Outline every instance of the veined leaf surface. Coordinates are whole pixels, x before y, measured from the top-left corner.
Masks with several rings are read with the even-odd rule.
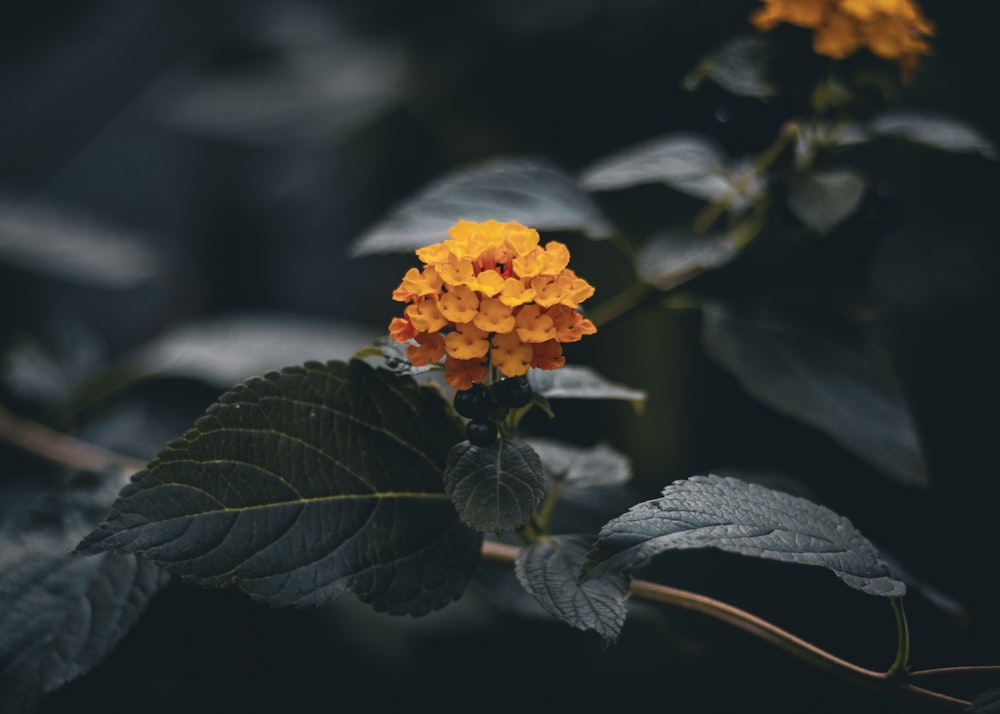
[[[316,604],[350,591],[378,610],[417,615],[442,607],[461,595],[478,558],[481,536],[460,523],[453,505],[444,492],[442,469],[449,448],[460,439],[459,429],[439,395],[407,378],[354,361],[305,364],[251,380],[224,394],[186,436],[173,442],[122,491],[106,521],[83,540],[77,551],[87,555],[109,550],[142,553],[181,577],[207,587],[237,586],[258,600],[275,606]]]

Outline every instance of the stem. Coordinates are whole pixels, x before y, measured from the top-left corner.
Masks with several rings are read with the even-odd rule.
[[[731,187],[725,194],[711,203],[695,218],[694,225],[696,231],[700,233],[706,232],[732,203],[737,198],[747,189],[755,178],[762,173],[774,163],[784,150],[790,141],[800,133],[799,125],[794,122],[788,122],[782,128],[774,142],[759,155],[753,163],[749,170],[733,180]]]
[[[0,440],[17,446],[23,450],[55,464],[69,468],[93,471],[101,471],[111,466],[118,466],[136,472],[145,468],[146,462],[109,451],[58,432],[44,425],[16,417],[0,405]]]
[[[969,706],[969,701],[907,683],[891,676],[890,672],[882,672],[865,668],[838,657],[792,634],[769,622],[739,608],[703,595],[633,578],[631,586],[632,596],[695,611],[734,626],[769,643],[810,664],[852,682],[921,700],[929,700],[957,710]],[[485,540],[482,547],[483,558],[497,562],[512,563],[518,551],[516,547]]]
[[[910,638],[908,625],[902,602],[898,597],[890,597],[890,604],[894,613],[897,627],[898,639],[897,656],[887,673],[889,677],[896,677],[906,673],[909,669]]]
[[[637,281],[600,304],[589,313],[589,317],[596,327],[600,327],[623,315],[643,302],[653,289],[652,285]]]
[[[846,679],[878,689],[936,703],[957,709],[968,707],[971,702],[911,684],[903,680],[911,677],[957,672],[1000,672],[1000,666],[968,666],[925,670],[897,676],[897,664],[907,658],[899,655],[889,671],[881,672],[864,668],[842,659],[803,640],[769,622],[736,607],[702,595],[634,578],[631,585],[632,596],[696,611],[732,625],[824,670]],[[16,417],[0,406],[0,439],[58,465],[75,469],[102,470],[110,466],[119,466],[135,471],[145,468],[145,462],[101,448],[55,431],[43,425]],[[486,539],[481,546],[483,559],[509,564],[515,562],[519,548]],[[897,607],[897,623],[900,627],[900,652],[909,652],[909,637],[901,607]]]

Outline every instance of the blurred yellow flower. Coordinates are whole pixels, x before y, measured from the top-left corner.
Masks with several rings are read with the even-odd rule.
[[[751,22],[761,31],[771,30],[779,23],[783,22],[814,30],[813,46],[815,53],[841,60],[865,46],[876,55],[899,64],[905,80],[918,64],[918,56],[930,54],[930,47],[926,38],[933,35],[934,28],[912,0],[761,0],[766,4],[751,15]]]
[[[576,342],[584,335],[596,333],[596,327],[578,311],[579,304],[594,294],[594,287],[567,267],[571,256],[566,246],[553,240],[541,247],[538,232],[516,222],[502,223],[492,220],[479,223],[461,220],[449,230],[449,239],[417,249],[416,255],[425,265],[420,269],[411,267],[393,293],[393,299],[407,304],[401,317],[393,318],[389,326],[390,337],[398,342],[411,342],[406,351],[411,363],[420,366],[445,360],[445,381],[457,389],[467,389],[484,379],[491,367],[507,378],[525,374],[529,368],[556,369],[565,363],[560,342]]]

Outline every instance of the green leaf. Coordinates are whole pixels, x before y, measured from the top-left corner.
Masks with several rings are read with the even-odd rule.
[[[662,290],[668,290],[706,270],[717,268],[730,262],[739,254],[740,247],[729,233],[699,234],[687,228],[665,232],[648,241],[640,250],[635,260],[637,276]]]
[[[764,99],[778,94],[778,89],[768,76],[771,63],[774,59],[774,45],[765,38],[756,34],[736,37],[708,56],[684,80],[685,88],[693,90],[706,79],[710,79],[722,88],[737,96]]]
[[[661,183],[689,195],[706,200],[716,200],[729,193],[733,187],[733,173],[728,156],[708,138],[695,134],[674,134],[656,138],[598,160],[583,170],[579,179],[581,187],[590,191],[604,191],[617,190],[650,183]],[[734,208],[743,208],[746,203],[740,196],[733,203]]]
[[[842,144],[859,143],[879,138],[896,139],[911,142],[930,148],[956,153],[978,154],[986,158],[996,160],[998,156],[996,148],[992,142],[977,130],[961,120],[952,117],[903,111],[882,113],[862,127],[856,127],[842,137]]]
[[[628,457],[605,443],[600,443],[590,447],[582,447],[555,440],[540,438],[532,438],[525,440],[537,453],[546,471],[554,478],[558,477],[564,479],[567,486],[582,488],[617,486],[628,482],[632,476],[632,466]]]
[[[443,466],[450,446],[460,438],[460,430],[438,393],[407,378],[354,361],[290,367],[249,381],[224,394],[184,437],[171,443],[121,493],[105,523],[83,540],[78,549],[83,554],[116,551],[141,553],[185,579],[207,587],[237,586],[259,601],[276,606],[317,604],[350,591],[379,611],[418,615],[442,607],[460,596],[479,559],[481,536],[463,526],[443,489]]]
[[[857,173],[849,170],[831,170],[827,171],[803,172],[795,175],[789,183],[787,197],[788,205],[794,215],[808,227],[822,234],[828,233],[858,208],[864,195],[866,185],[864,177]]]
[[[555,370],[529,370],[528,378],[534,392],[548,399],[560,398],[624,400],[635,402],[644,402],[647,396],[645,391],[628,387],[605,378],[589,367],[574,365],[568,365]]]
[[[105,554],[92,558],[72,558],[69,553],[80,538],[95,526],[111,502],[118,484],[112,474],[81,474],[68,489],[43,493],[26,507],[13,512],[0,529],[0,710],[11,714],[32,711],[42,696],[92,669],[109,654],[141,616],[149,600],[167,581],[170,575],[147,560],[133,555]]]
[[[596,631],[607,643],[616,640],[627,616],[625,604],[630,591],[628,578],[618,573],[609,572],[602,576],[579,581],[578,575],[591,546],[592,538],[588,536],[564,535],[548,538],[520,549],[515,562],[515,572],[522,585],[547,612],[576,629]]]
[[[456,444],[450,452],[445,473],[445,489],[455,505],[463,522],[479,531],[501,533],[515,529],[526,522],[545,493],[544,471],[538,456],[530,446],[521,441],[502,439],[487,447],[475,446],[466,441]]]
[[[646,565],[653,557],[669,550],[711,547],[738,554],[789,563],[825,567],[852,588],[877,596],[903,596],[907,590],[905,584],[894,578],[869,541],[844,517],[805,499],[732,478],[708,475],[675,482],[664,489],[662,497],[640,503],[603,527],[584,567],[587,577],[603,577],[608,572],[630,573]]]
[[[716,303],[704,306],[702,336],[707,352],[714,360],[737,377],[747,391],[770,407],[823,431],[849,451],[887,475],[909,486],[927,485],[926,467],[913,419],[894,376],[883,356],[867,340],[822,328],[819,320],[794,317],[788,310],[748,306],[737,307]]]
[[[613,232],[613,228],[590,196],[578,188],[574,179],[547,160],[527,157],[495,158],[480,164],[464,167],[445,175],[394,209],[385,220],[377,224],[352,243],[351,252],[354,256],[379,253],[405,252],[447,239],[447,231],[461,219],[479,222],[492,219],[502,222],[514,221],[541,230],[577,230],[594,239],[608,238]]]

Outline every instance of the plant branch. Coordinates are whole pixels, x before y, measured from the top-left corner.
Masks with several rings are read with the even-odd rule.
[[[777,647],[810,664],[855,683],[925,701],[930,700],[956,710],[969,706],[970,702],[905,682],[903,677],[893,677],[889,671],[883,672],[865,668],[838,657],[788,632],[773,624],[739,608],[703,595],[634,578],[630,588],[634,597],[679,607],[701,613],[734,626]],[[492,541],[484,541],[482,551],[484,558],[499,562],[512,563],[516,557],[518,548]]]

